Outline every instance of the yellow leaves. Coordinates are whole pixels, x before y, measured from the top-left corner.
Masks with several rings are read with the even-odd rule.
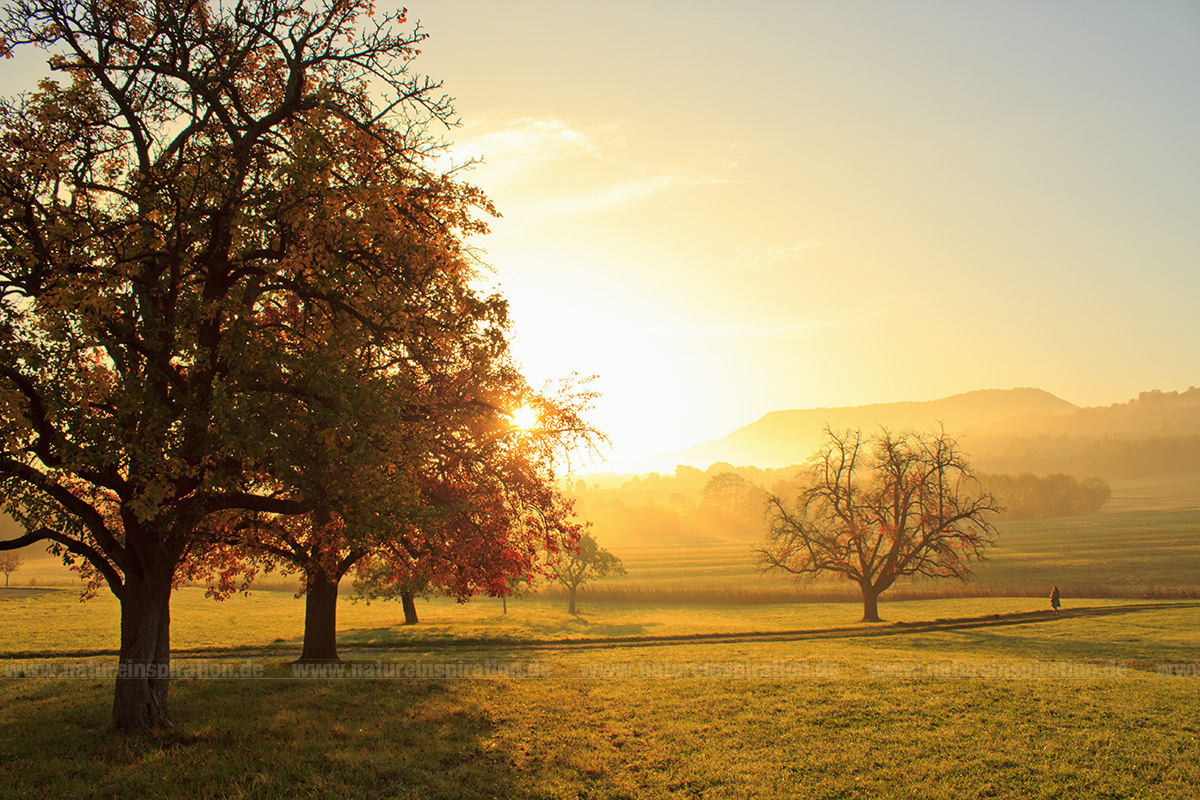
[[[167,480],[157,480],[143,487],[142,491],[126,504],[127,508],[143,523],[159,518],[162,513],[162,507],[166,501],[174,496],[174,489]]]

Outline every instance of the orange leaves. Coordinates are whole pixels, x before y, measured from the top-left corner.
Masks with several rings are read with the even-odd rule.
[[[172,542],[172,557],[193,558],[232,528],[197,523],[232,508],[254,513],[274,502],[329,502],[333,515],[354,523],[339,547],[378,542],[387,530],[417,530],[439,558],[492,587],[491,559],[526,572],[539,540],[552,548],[578,535],[567,509],[552,492],[554,460],[566,438],[586,436],[573,401],[534,397],[507,353],[507,314],[502,299],[476,295],[466,237],[484,232],[496,209],[481,191],[437,166],[441,144],[428,124],[453,118],[437,83],[407,71],[427,34],[405,25],[406,12],[384,13],[370,0],[267,0],[246,6],[149,0],[31,1],[31,18],[6,22],[0,53],[14,41],[38,41],[69,79],[44,81],[27,103],[0,109],[0,212],[11,269],[1,280],[26,303],[28,322],[3,351],[37,399],[4,385],[4,449],[26,459],[33,441],[79,485],[75,496],[112,529],[111,552],[88,557],[116,562],[125,524],[148,532],[146,542]],[[536,399],[546,425],[522,442],[504,441],[496,408]]]

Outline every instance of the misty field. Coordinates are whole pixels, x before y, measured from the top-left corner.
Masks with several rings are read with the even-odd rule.
[[[1051,586],[1060,585],[1065,596],[1090,597],[1200,596],[1200,509],[1194,508],[1142,509],[1066,518],[999,521],[998,544],[976,568],[976,579],[970,583],[915,581],[895,586],[881,597],[881,613],[885,613],[889,598],[955,596],[966,595],[1048,597]],[[709,540],[691,543],[621,540],[607,545],[626,562],[628,578],[591,587],[592,597],[611,600],[776,602],[822,596],[854,598],[858,590],[845,582],[817,581],[797,585],[786,575],[759,572],[752,552],[753,540]]]

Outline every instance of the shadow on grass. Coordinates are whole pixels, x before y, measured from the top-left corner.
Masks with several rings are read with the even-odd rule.
[[[503,627],[504,622],[498,622],[496,633],[485,633],[482,624],[478,631],[465,632],[460,628],[435,624],[397,627],[362,628],[339,632],[339,647],[358,649],[432,648],[445,646],[464,647],[507,645],[518,646],[584,637],[610,640],[648,635],[652,629],[662,627],[659,623],[592,623],[584,613],[567,619],[551,621],[523,620],[519,626]]]
[[[452,637],[439,644],[445,649],[474,649],[500,645],[519,650],[656,647],[674,645],[718,644],[833,639],[870,639],[892,637],[912,638],[927,633],[980,629],[991,630],[1013,626],[1051,624],[1061,620],[1118,616],[1173,609],[1200,608],[1197,602],[1160,602],[1153,603],[1074,608],[1057,615],[1049,611],[1020,612],[972,617],[961,617],[918,622],[904,622],[875,624],[863,623],[846,626],[770,631],[662,635],[627,633],[619,635],[604,635],[599,628],[620,626],[597,626],[597,630],[587,630],[581,635],[558,638],[498,639]]]
[[[0,795],[63,797],[357,797],[501,797],[517,793],[511,758],[499,747],[492,713],[467,681],[349,680],[298,680],[277,666],[278,677],[256,680],[182,680],[173,682],[170,703],[177,729],[149,737],[116,736],[109,720],[111,682],[16,680],[0,683]]]

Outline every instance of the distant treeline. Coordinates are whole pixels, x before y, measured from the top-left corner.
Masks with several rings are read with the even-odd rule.
[[[1111,489],[1107,481],[1095,476],[1080,480],[1071,475],[1056,473],[1040,477],[1026,472],[1015,475],[987,473],[978,473],[978,477],[984,489],[993,494],[1004,508],[999,519],[1020,519],[1073,516],[1098,512],[1111,497]]]
[[[578,510],[593,523],[598,538],[608,545],[711,539],[756,541],[766,532],[765,510],[768,492],[791,500],[803,489],[805,482],[800,466],[779,470],[763,470],[718,463],[704,471],[681,465],[674,475],[651,474],[631,478],[617,488],[590,487],[582,480],[574,487]],[[1098,477],[1080,478],[1059,472],[1040,476],[1027,472],[1012,474],[979,472],[978,476],[983,488],[995,495],[1004,509],[999,519],[1020,519],[1073,516],[1098,512],[1112,496],[1108,481]]]
[[[1200,433],[1152,436],[1111,436],[1093,437],[1071,436],[1044,436],[1007,441],[998,449],[995,442],[983,440],[971,445],[990,454],[973,459],[976,468],[995,472],[1030,471],[1042,473],[1066,473],[1104,476],[1108,480],[1134,479],[1176,474],[1200,472]]]

